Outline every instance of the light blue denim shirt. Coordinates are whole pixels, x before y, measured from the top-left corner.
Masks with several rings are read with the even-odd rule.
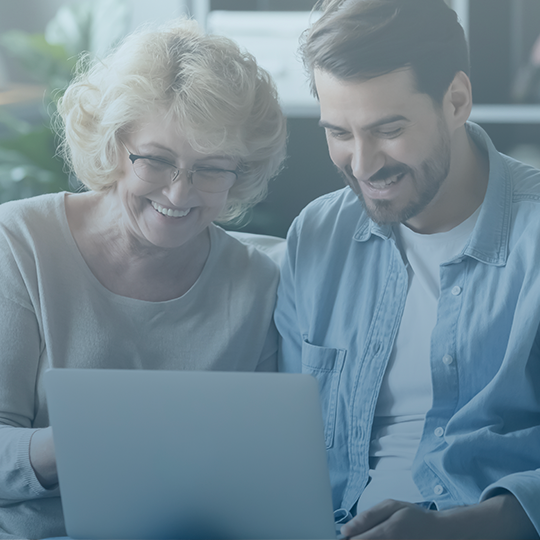
[[[437,322],[431,338],[431,365],[434,403],[427,414],[422,438],[413,464],[413,478],[426,502],[433,502],[438,509],[474,504],[498,493],[501,487],[517,497],[540,533],[540,171],[499,154],[483,130],[474,124],[467,124],[470,137],[489,153],[489,186],[475,227],[462,253],[440,267],[440,293]],[[403,312],[408,286],[407,271],[390,226],[380,226],[369,220],[355,194],[348,188],[318,198],[306,208],[294,222],[288,236],[288,250],[283,266],[275,320],[282,338],[279,363],[281,371],[310,373],[319,380],[334,506],[337,517],[347,517],[368,482],[370,434],[379,391]]]

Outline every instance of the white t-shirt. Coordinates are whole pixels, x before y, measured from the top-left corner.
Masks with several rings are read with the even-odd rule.
[[[357,504],[357,512],[363,511],[388,498],[412,502],[424,500],[412,478],[411,469],[421,438],[426,414],[432,405],[432,388],[430,363],[431,335],[436,322],[438,301],[440,290],[440,264],[449,261],[461,253],[475,225],[480,209],[479,207],[472,216],[450,231],[436,234],[418,234],[402,224],[395,227],[395,234],[407,264],[409,279],[408,293],[400,326],[382,383],[373,423],[370,448],[370,481]]]

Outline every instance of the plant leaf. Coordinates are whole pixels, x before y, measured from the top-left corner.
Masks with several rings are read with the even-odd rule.
[[[0,42],[35,79],[46,84],[49,89],[45,105],[49,113],[54,113],[56,101],[70,81],[78,56],[86,51],[100,59],[127,33],[130,16],[129,4],[124,0],[88,0],[63,6],[47,26],[45,35],[27,33],[13,30],[0,35]],[[33,127],[6,114],[0,114],[0,122],[13,136],[0,138],[0,202],[51,192],[70,189],[70,179],[64,171],[62,159],[55,157],[56,143],[54,134],[50,128],[50,118],[44,119],[45,125]],[[72,188],[80,187],[74,181]]]
[[[0,148],[6,151],[16,151],[20,156],[24,156],[24,163],[31,164],[60,175],[65,175],[63,172],[63,163],[59,158],[55,158],[56,148],[54,134],[47,126],[38,127],[27,133],[10,138],[0,139]]]
[[[2,127],[15,134],[24,134],[30,132],[32,128],[31,124],[28,122],[19,118],[12,113],[5,107],[0,107],[0,124]]]
[[[0,37],[0,42],[13,57],[18,60],[25,70],[36,80],[50,85],[51,79],[58,81],[62,81],[64,87],[70,79],[72,70],[75,63],[75,59],[69,58],[63,45],[48,43],[42,34],[30,34],[17,30],[14,30],[3,33]]]
[[[16,150],[11,150],[0,147],[0,202],[5,202],[9,200],[24,198],[50,192],[55,192],[67,189],[68,185],[67,178],[63,173],[60,175],[53,172],[35,165],[32,162],[27,156]]]

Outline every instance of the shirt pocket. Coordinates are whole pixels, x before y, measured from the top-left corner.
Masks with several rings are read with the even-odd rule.
[[[313,376],[318,380],[320,398],[324,422],[324,426],[326,447],[329,448],[333,445],[336,426],[338,393],[341,374],[346,354],[346,350],[317,346],[309,343],[304,336],[302,347],[302,372]]]

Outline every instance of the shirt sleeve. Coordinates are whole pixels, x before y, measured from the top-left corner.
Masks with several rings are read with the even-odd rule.
[[[295,271],[296,263],[298,238],[297,234],[298,218],[292,225],[288,235],[286,252],[281,267],[281,273],[275,315],[275,322],[280,337],[278,351],[278,370],[284,372],[301,373],[301,362],[302,338],[297,316]]]
[[[540,469],[536,469],[538,470],[521,472],[509,475],[504,477],[499,481],[491,485],[485,489],[481,496],[481,501],[488,499],[499,494],[503,490],[509,491],[515,496],[522,506],[539,534],[540,534]]]
[[[512,493],[522,506],[540,536],[540,469],[532,469],[530,470],[522,470],[505,476],[485,488],[480,497],[480,502],[500,494],[502,490]],[[540,328],[537,328],[535,338],[529,356],[528,361],[525,365],[526,369],[520,370],[521,384],[538,388],[540,381]],[[515,444],[525,445],[533,454],[538,451],[538,432],[539,428],[536,419],[538,415],[537,411],[530,421],[529,427],[526,432],[530,437],[527,442],[527,436],[520,437],[520,441],[516,439]],[[527,404],[529,411],[534,410],[538,411],[540,400],[535,392],[535,402]],[[523,409],[523,414],[518,415],[522,418],[527,415]]]

